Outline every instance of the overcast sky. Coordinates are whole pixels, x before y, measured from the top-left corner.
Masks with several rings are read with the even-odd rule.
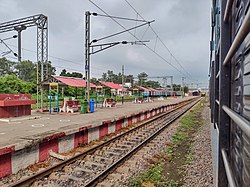
[[[210,22],[210,0],[127,0],[145,20],[156,20],[150,25],[158,35],[159,39],[148,26],[141,27],[130,32],[137,37],[136,38],[127,33],[101,41],[101,43],[120,41],[150,40],[147,45],[150,49],[142,45],[119,45],[98,53],[91,56],[91,77],[101,77],[102,73],[112,69],[116,74],[120,72],[123,64],[125,67],[125,74],[132,74],[136,76],[141,72],[145,72],[150,76],[174,76],[174,82],[180,83],[182,77],[186,77],[185,83],[198,82],[207,82],[208,78],[209,54]],[[96,12],[103,15],[104,13],[87,0],[45,0],[41,1],[35,0],[0,0],[0,22],[4,22],[38,14],[43,14],[49,17],[49,59],[57,69],[59,75],[62,69],[69,71],[84,72],[84,29],[85,11]],[[115,16],[141,19],[125,0],[91,0],[107,13]],[[98,39],[122,30],[124,29],[111,19],[103,17],[97,16],[91,18],[91,40]],[[22,32],[22,57],[36,62],[36,53],[30,51],[36,51],[36,28],[29,28]],[[133,27],[142,23],[131,21],[117,20],[121,25],[127,28]],[[12,49],[16,52],[17,40],[14,39],[6,41]],[[10,33],[0,34],[0,38],[5,38],[13,35],[16,32],[8,32]],[[178,64],[168,51],[168,48],[181,65]],[[4,46],[0,44],[0,52],[6,51]],[[168,63],[171,63],[175,68],[171,67]],[[160,41],[164,41],[165,47]],[[158,55],[153,52],[154,50]]]

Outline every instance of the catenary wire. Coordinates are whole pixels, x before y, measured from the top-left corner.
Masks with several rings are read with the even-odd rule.
[[[185,72],[190,78],[192,77],[185,69],[177,59],[172,53],[170,50],[162,40],[150,24],[149,26],[153,32],[157,37],[157,38],[167,50],[171,56],[171,58],[172,56],[179,65]],[[143,20],[145,20],[141,14],[131,5],[132,4],[127,1],[129,0],[125,0],[126,3],[134,10],[136,14],[140,16]]]
[[[152,52],[161,59],[167,63],[181,74],[185,76],[187,75],[185,74],[175,66],[168,61],[158,53],[156,52],[146,44],[142,41],[139,38],[129,31],[126,31],[140,42],[143,43],[144,43],[145,46]],[[95,6],[101,11],[108,16],[109,16],[109,14],[96,4],[93,1],[89,0],[89,2],[90,2]],[[111,19],[115,22],[125,30],[126,30],[126,28],[116,20],[115,19],[111,17]]]

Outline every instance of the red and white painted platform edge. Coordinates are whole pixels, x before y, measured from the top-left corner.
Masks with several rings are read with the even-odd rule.
[[[49,150],[59,153],[67,152],[81,145],[90,143],[92,141],[101,139],[107,135],[118,131],[124,127],[149,119],[161,113],[165,112],[174,108],[177,103],[191,98],[189,98],[170,100],[153,105],[136,104],[132,104],[129,106],[141,106],[135,110],[129,110],[125,105],[125,109],[117,108],[104,110],[102,118],[98,115],[98,111],[92,114],[74,115],[67,116],[59,115],[59,120],[66,122],[66,126],[57,126],[58,116],[54,118],[50,118],[46,120],[41,117],[35,123],[43,127],[41,124],[51,125],[51,127],[47,129],[36,129],[35,135],[31,133],[29,127],[27,131],[28,136],[23,135],[23,136],[18,135],[18,128],[17,132],[11,131],[15,134],[17,133],[16,139],[11,144],[1,147],[0,148],[0,178],[16,173],[21,169],[25,168],[32,164],[46,160],[49,156]],[[31,120],[27,120],[24,124],[15,124],[15,128],[20,125],[19,131],[25,131],[24,125],[29,125],[35,122]],[[80,120],[81,122],[72,120],[80,116],[85,116],[83,115],[89,116],[89,120]],[[4,125],[1,121],[0,126],[3,126],[8,129],[8,125],[10,125],[9,130],[17,130],[8,123]],[[91,117],[99,116],[99,120],[91,120]],[[114,112],[118,110],[122,110],[119,112]]]

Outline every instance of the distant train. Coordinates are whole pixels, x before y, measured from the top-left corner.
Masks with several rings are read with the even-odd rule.
[[[149,95],[151,97],[159,97],[163,96],[161,97],[177,96],[182,96],[182,93],[184,92],[180,91],[170,91],[164,90],[166,91],[162,90],[160,91],[150,92]]]

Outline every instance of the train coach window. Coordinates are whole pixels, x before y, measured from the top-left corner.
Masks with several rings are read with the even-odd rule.
[[[245,46],[244,53],[245,55],[249,53],[250,51],[250,34],[248,34],[244,41]]]
[[[244,63],[244,75],[250,74],[250,54],[249,54],[245,56]]]

